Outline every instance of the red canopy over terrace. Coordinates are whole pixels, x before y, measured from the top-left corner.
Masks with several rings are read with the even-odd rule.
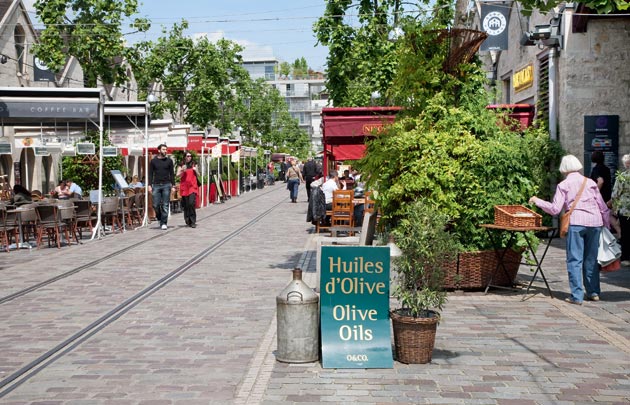
[[[324,171],[327,175],[329,166],[333,161],[352,160],[358,160],[363,156],[365,149],[365,141],[375,136],[381,131],[384,125],[391,124],[402,107],[334,107],[322,109],[322,128],[324,151]]]

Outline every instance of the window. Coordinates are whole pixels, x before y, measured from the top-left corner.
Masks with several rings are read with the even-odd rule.
[[[265,79],[268,80],[275,80],[275,71],[274,66],[265,66]]]
[[[286,87],[286,96],[292,96],[294,93],[294,86],[291,84],[287,84]]]
[[[547,121],[549,116],[549,58],[548,54],[541,57],[538,62],[538,86],[537,109],[537,118],[543,120]]]

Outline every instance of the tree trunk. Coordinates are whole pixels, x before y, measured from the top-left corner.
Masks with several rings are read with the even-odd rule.
[[[469,0],[456,0],[454,20],[454,28],[466,28],[468,16],[467,11]]]

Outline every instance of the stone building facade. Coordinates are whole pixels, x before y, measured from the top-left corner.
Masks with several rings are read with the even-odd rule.
[[[614,168],[621,166],[621,157],[630,151],[630,17],[623,15],[598,16],[576,3],[566,3],[552,12],[544,15],[535,11],[529,18],[524,15],[519,2],[499,2],[509,8],[508,49],[502,51],[480,52],[489,77],[493,77],[497,93],[496,102],[508,104],[522,103],[535,105],[537,116],[550,122],[550,136],[558,140],[567,152],[585,160],[586,171],[590,166],[588,155],[593,146],[585,132],[585,116],[618,116],[618,147],[606,153],[608,165]],[[526,33],[543,32],[557,24],[557,46],[552,45],[554,41],[527,40]],[[475,29],[481,29],[478,17]]]

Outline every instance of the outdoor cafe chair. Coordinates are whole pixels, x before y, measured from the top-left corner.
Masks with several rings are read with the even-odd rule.
[[[119,219],[119,197],[108,197],[103,199],[101,206],[101,221],[106,227],[108,222],[109,222],[112,231],[116,234],[116,226],[122,233],[122,227],[121,223]]]
[[[134,197],[134,204],[132,208],[132,216],[137,222],[140,227],[143,224],[145,208],[144,210],[145,202],[145,194],[137,192]]]
[[[90,229],[90,233],[92,233],[93,229],[92,221],[94,217],[92,215],[92,203],[88,200],[76,200],[72,202],[74,203],[76,217],[75,222],[80,239],[82,239],[82,229],[86,227]]]
[[[2,244],[5,248],[8,253],[10,251],[9,246],[10,245],[9,240],[9,231],[15,236],[15,226],[10,229],[7,226],[7,212],[6,207],[2,206],[4,207],[0,207],[0,240]]]
[[[35,209],[37,216],[37,242],[38,248],[41,247],[41,242],[44,232],[46,232],[48,239],[48,244],[50,247],[51,238],[54,238],[58,248],[61,248],[61,237],[63,234],[68,242],[70,238],[66,224],[62,219],[60,211],[56,205],[37,205]]]
[[[354,194],[353,190],[334,190],[333,195],[331,225],[332,228],[347,228],[350,233],[354,225],[354,207],[353,200]]]

